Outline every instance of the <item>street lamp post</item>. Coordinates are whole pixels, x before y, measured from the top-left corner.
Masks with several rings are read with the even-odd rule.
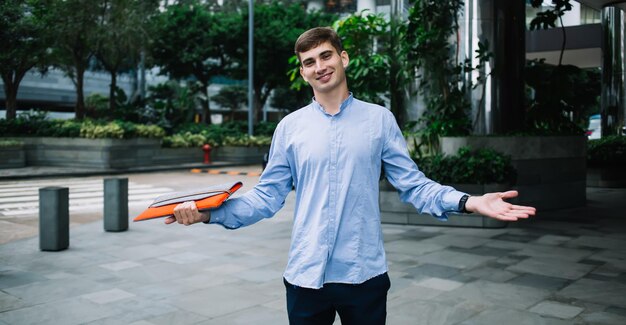
[[[248,133],[251,137],[253,134],[253,121],[254,106],[254,102],[253,73],[253,55],[254,49],[253,45],[254,23],[254,0],[249,0],[249,25],[248,46],[249,50],[248,59]]]

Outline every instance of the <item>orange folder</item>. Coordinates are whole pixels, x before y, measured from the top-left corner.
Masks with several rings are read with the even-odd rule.
[[[162,195],[156,198],[154,202],[144,211],[140,215],[133,219],[134,222],[163,217],[172,216],[175,207],[179,204],[188,201],[194,201],[199,211],[203,211],[218,207],[243,185],[240,181],[235,183],[221,184],[197,190],[173,193]]]

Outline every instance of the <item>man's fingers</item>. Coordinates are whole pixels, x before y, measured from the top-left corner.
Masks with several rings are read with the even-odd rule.
[[[168,217],[165,220],[165,224],[171,224],[175,222],[176,222],[176,218],[172,216]]]
[[[504,199],[508,199],[513,198],[518,196],[518,192],[515,190],[512,190],[508,191],[500,193],[500,197]]]

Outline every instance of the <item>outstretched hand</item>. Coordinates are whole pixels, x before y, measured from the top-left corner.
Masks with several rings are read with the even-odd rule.
[[[481,196],[470,196],[466,203],[466,210],[470,212],[474,212],[485,216],[505,221],[515,221],[519,219],[525,219],[531,216],[535,215],[536,210],[534,207],[514,205],[505,201],[505,200],[519,196],[517,191],[506,191],[508,192],[487,193]]]

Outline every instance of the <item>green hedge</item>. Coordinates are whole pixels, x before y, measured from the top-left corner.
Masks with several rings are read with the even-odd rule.
[[[595,140],[591,140],[588,142],[587,155],[588,166],[592,167],[615,166],[620,166],[626,169],[626,136],[620,136],[616,135],[614,136],[610,136]]]
[[[421,158],[413,158],[422,172],[428,177],[440,183],[449,184],[456,183],[475,184],[503,183],[511,185],[515,184],[516,178],[516,172],[511,163],[511,157],[491,149],[483,149],[473,150],[466,147],[460,149],[456,155],[450,156],[439,154]]]
[[[48,120],[39,118],[25,117],[19,117],[13,120],[0,119],[0,133],[4,136],[31,136],[54,137],[70,137],[95,138],[115,138],[122,139],[140,137],[157,138],[161,138],[165,136],[165,131],[161,128],[155,125],[142,125],[123,121],[101,122],[103,121],[89,120],[78,121],[72,120]]]

